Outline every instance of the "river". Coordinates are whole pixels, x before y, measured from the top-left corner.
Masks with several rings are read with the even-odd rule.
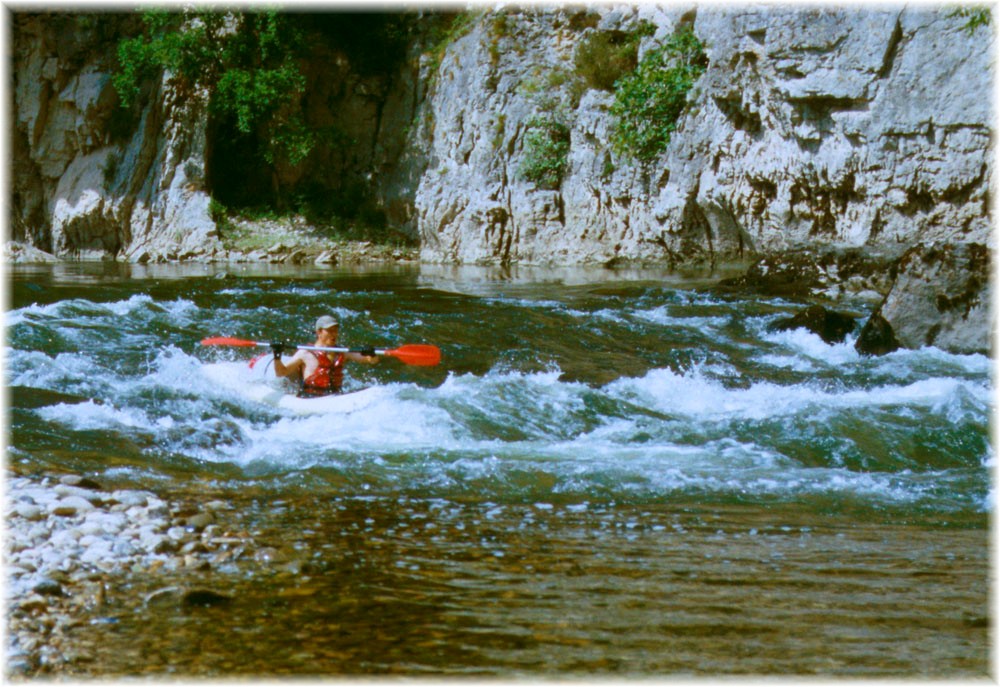
[[[265,676],[403,675],[512,678],[809,675],[852,677],[985,677],[989,674],[992,360],[930,348],[867,359],[847,343],[830,346],[806,331],[770,332],[767,324],[804,306],[791,300],[724,293],[710,287],[719,275],[675,275],[656,270],[551,270],[401,266],[351,270],[257,266],[147,266],[81,263],[9,267],[5,354],[10,400],[7,459],[20,475],[73,470],[118,488],[142,488],[173,498],[224,499],[254,539],[304,563],[292,573],[238,565],[176,575],[227,591],[235,600],[223,608],[179,609],[135,602],[165,584],[163,579],[123,570],[112,607],[86,629],[94,660],[79,670],[90,676]],[[412,367],[393,360],[348,367],[346,389],[380,388],[376,401],[353,413],[302,416],[236,396],[203,375],[206,364],[249,359],[249,350],[198,345],[208,335],[311,344],[316,317],[330,312],[340,320],[343,345],[437,344],[444,358],[438,367]],[[845,300],[836,306],[866,317],[874,302]]]

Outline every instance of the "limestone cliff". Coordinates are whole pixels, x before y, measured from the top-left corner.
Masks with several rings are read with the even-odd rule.
[[[721,257],[820,245],[861,246],[898,253],[918,241],[991,241],[988,208],[992,92],[991,31],[968,31],[965,20],[949,9],[923,8],[831,9],[616,6],[592,8],[590,21],[579,21],[580,9],[503,11],[502,31],[496,30],[499,13],[486,14],[473,31],[452,45],[435,77],[428,115],[432,123],[429,164],[415,198],[424,259],[429,261],[553,263]],[[689,105],[666,151],[649,165],[617,156],[609,145],[611,92],[591,89],[573,103],[573,57],[580,44],[595,32],[631,32],[644,20],[656,26],[656,34],[644,39],[640,53],[655,46],[686,22],[706,46],[709,67],[689,96]],[[555,111],[561,113],[571,130],[568,167],[559,189],[543,190],[518,175],[529,119]]]
[[[425,52],[429,36],[414,32],[389,73],[362,73],[341,40],[377,52],[336,17],[326,17],[302,61],[308,84],[302,105],[311,123],[337,134],[299,167],[247,168],[239,145],[227,150],[208,109],[211,92],[181,88],[169,74],[149,84],[134,110],[123,112],[110,81],[118,39],[136,32],[136,16],[12,13],[11,237],[62,257],[108,257],[138,261],[223,256],[209,201],[235,189],[256,198],[259,189],[334,191],[348,209],[359,199],[404,233],[419,238],[422,261],[472,264],[689,263],[845,249],[895,259],[897,282],[869,331],[881,327],[891,345],[937,345],[983,351],[989,344],[989,263],[994,241],[991,229],[993,33],[989,26],[972,27],[950,7],[661,6],[645,4],[476,9],[465,33],[454,36],[442,53]],[[612,147],[614,87],[582,78],[577,56],[590,41],[636,41],[636,60],[656,50],[682,29],[692,30],[704,46],[705,70],[696,81],[667,148],[643,163]],[[524,173],[531,136],[541,120],[558,127],[563,162],[555,181],[541,184]]]
[[[310,79],[310,106],[355,144],[295,170],[275,169],[275,178],[349,174],[367,183],[392,222],[419,236],[426,261],[484,263],[564,263],[712,258],[823,245],[862,246],[899,253],[915,243],[942,240],[991,244],[988,191],[991,169],[992,34],[988,27],[969,31],[965,19],[944,8],[885,8],[669,7],[620,5],[554,9],[505,9],[483,12],[469,33],[450,44],[436,69],[417,69],[413,53],[401,79],[360,79],[334,50],[318,50]],[[114,140],[115,96],[109,77],[118,29],[107,21],[85,25],[59,14],[14,14],[13,235],[60,254],[92,250],[123,256],[169,248],[174,255],[216,249],[209,199],[206,94],[180,92],[168,76],[155,85],[126,140]],[[705,46],[709,66],[689,96],[689,105],[666,151],[650,163],[639,163],[610,148],[612,92],[580,87],[573,56],[594,33],[628,34],[642,21],[654,27],[639,48],[640,55],[660,44],[681,25],[690,24]],[[537,116],[560,117],[570,130],[566,170],[557,188],[540,188],[520,174],[529,124]]]
[[[116,21],[89,21],[67,14],[14,14],[13,19],[13,162],[11,232],[13,239],[28,238],[36,246],[63,256],[119,256],[143,260],[153,252],[175,258],[214,252],[218,247],[216,227],[208,212],[210,197],[205,184],[206,114],[207,93],[179,91],[166,74],[153,88],[145,106],[136,112],[138,121],[121,140],[116,140],[117,99],[110,78],[112,52],[120,29]]]
[[[420,149],[406,150],[407,134],[423,95],[417,40],[401,62],[382,57],[393,69],[382,74],[359,68],[342,43],[349,42],[354,51],[379,54],[385,46],[368,46],[364,35],[352,35],[376,14],[354,15],[349,23],[339,20],[343,15],[318,15],[302,51],[301,68],[307,83],[301,109],[322,140],[303,164],[266,164],[253,152],[260,142],[253,136],[232,136],[232,125],[210,111],[211,92],[187,85],[168,72],[145,88],[130,111],[122,109],[111,80],[118,41],[142,31],[140,15],[129,13],[84,14],[43,12],[11,14],[13,104],[11,237],[62,257],[102,257],[137,261],[225,257],[210,209],[212,199],[226,205],[271,203],[286,210],[291,197],[310,196],[342,212],[375,212],[406,233],[413,234],[413,196],[425,159]]]

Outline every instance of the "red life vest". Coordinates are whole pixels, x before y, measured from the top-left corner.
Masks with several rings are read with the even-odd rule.
[[[323,395],[340,392],[343,381],[343,370],[345,359],[344,354],[340,353],[332,360],[324,353],[310,350],[311,354],[316,358],[318,365],[314,372],[307,378],[303,380],[303,388],[299,395]]]

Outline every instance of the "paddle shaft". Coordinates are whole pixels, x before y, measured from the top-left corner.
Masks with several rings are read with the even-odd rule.
[[[423,344],[407,344],[394,349],[374,349],[375,355],[393,357],[407,365],[424,366],[436,366],[440,361],[441,355],[439,349],[435,346]],[[341,352],[362,353],[362,350],[333,347],[328,347],[308,345],[296,345],[298,349],[332,352]]]
[[[310,345],[293,345],[297,349],[328,352],[350,353],[362,353],[362,349],[352,349],[344,347],[329,347]],[[375,355],[385,355],[390,352],[389,349],[374,349]]]
[[[209,337],[201,341],[201,345],[224,345],[245,347],[252,346],[268,348],[273,344],[269,342],[261,342],[230,337]],[[331,352],[353,352],[360,353],[361,349],[352,349],[345,347],[327,347],[311,345],[290,345],[289,348],[320,351]],[[384,355],[388,351],[385,349],[376,349],[376,355]]]
[[[373,349],[376,355],[393,357],[408,365],[425,366],[433,366],[439,364],[441,357],[440,350],[435,346],[424,344],[407,344],[394,349]],[[209,337],[201,341],[201,345],[212,345],[272,347],[271,343],[227,337]],[[293,345],[291,348],[317,351],[343,353],[363,353],[362,349],[352,349],[344,347],[329,347],[310,345]]]

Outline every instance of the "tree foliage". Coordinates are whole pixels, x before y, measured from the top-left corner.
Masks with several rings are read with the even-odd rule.
[[[647,52],[634,71],[618,80],[615,87],[615,100],[610,111],[616,118],[616,126],[612,143],[619,152],[632,155],[640,160],[647,161],[653,159],[665,149],[685,107],[688,93],[708,65],[702,45],[689,26],[684,27],[673,35],[663,47]]]
[[[535,118],[528,123],[524,141],[525,154],[519,169],[521,176],[534,183],[540,188],[554,190],[559,188],[565,171],[570,145],[570,131],[565,125],[551,118]]]
[[[123,106],[128,108],[139,97],[144,82],[165,72],[188,88],[207,87],[210,94],[210,109],[218,116],[232,118],[238,131],[244,134],[259,133],[265,142],[264,157],[273,163],[277,155],[296,165],[308,155],[314,143],[314,136],[301,117],[296,101],[305,88],[305,78],[298,66],[299,47],[302,43],[300,32],[287,16],[272,10],[261,11],[223,12],[186,6],[182,12],[155,10],[143,12],[144,31],[141,35],[122,40],[118,47],[118,68],[112,79]]]

